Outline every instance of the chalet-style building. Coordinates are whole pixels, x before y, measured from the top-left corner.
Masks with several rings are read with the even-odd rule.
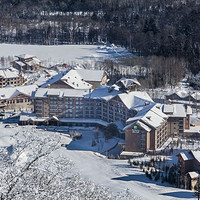
[[[138,112],[134,117],[127,120],[128,125],[124,128],[125,132],[125,151],[130,152],[146,152],[150,150],[156,150],[162,147],[162,145],[166,142],[168,138],[167,129],[167,120],[168,116],[163,113],[162,114],[161,106],[157,104],[153,103],[148,104],[150,105],[144,105],[141,111]]]
[[[141,86],[141,84],[136,80],[138,79],[127,79],[123,77],[124,78],[120,78],[122,79],[118,80],[116,84],[123,90],[132,91],[132,90],[136,91],[139,89],[137,88]]]
[[[23,55],[15,56],[16,57],[19,59],[15,61],[12,62],[14,63],[12,63],[14,68],[18,69],[20,71],[35,71],[39,69],[40,67],[41,62],[36,56],[25,54],[21,54]]]
[[[35,91],[37,87],[36,85],[30,85],[26,86],[13,87],[5,88],[1,88],[0,91],[0,109],[5,110],[17,110],[32,109],[33,111],[34,105],[32,99],[33,94]]]
[[[76,90],[83,89],[94,89],[96,88],[100,85],[106,85],[107,81],[107,73],[103,70],[97,70],[73,69],[68,69],[68,70],[58,74],[52,77],[46,81],[40,86],[43,88],[57,88],[74,89],[78,89]]]
[[[25,81],[24,77],[23,77],[22,73],[19,73],[8,68],[5,69],[1,68],[0,71],[0,88],[2,88],[8,86],[18,86],[22,85]]]
[[[186,129],[190,129],[190,117],[192,113],[192,110],[190,106],[185,106],[182,104],[165,104],[167,105],[163,105],[162,110],[168,117],[168,133],[170,137],[182,137],[186,136],[185,131]]]
[[[182,188],[189,189],[193,190],[197,182],[197,179],[199,175],[200,169],[200,151],[198,150],[194,150],[196,151],[189,151],[180,153],[176,156],[178,156],[178,186]]]

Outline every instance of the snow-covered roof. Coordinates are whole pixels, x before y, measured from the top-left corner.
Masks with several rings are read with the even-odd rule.
[[[98,88],[94,89],[91,93],[84,96],[84,98],[100,99],[102,99],[108,101],[113,98],[119,94],[123,93],[122,92],[118,90],[117,90],[113,87],[108,86],[104,86],[100,85]]]
[[[144,108],[144,109],[137,113],[133,118],[130,118],[126,121],[129,122],[133,121],[142,123],[146,125],[149,129],[153,128],[157,128],[158,127],[164,123],[168,117],[168,116],[164,114],[160,108],[156,105],[154,104],[153,106],[153,104],[145,107]]]
[[[198,150],[194,151],[196,150],[191,150],[191,152],[195,159],[199,162],[200,162],[200,151]]]
[[[65,89],[61,88],[63,89],[55,88],[40,88],[36,91],[35,96],[35,98],[44,98],[48,96],[49,95],[53,95],[61,97],[82,97],[90,92],[88,91],[90,90],[83,90],[69,89]]]
[[[166,113],[173,113],[174,109],[173,105],[163,105],[163,112]]]
[[[31,97],[33,92],[37,89],[37,86],[35,85],[28,85],[24,86],[13,87],[5,88],[0,88],[0,99],[6,99],[4,100],[12,98],[17,95],[19,94],[23,94]]]
[[[24,63],[20,61],[15,61],[15,63],[22,67],[25,66],[25,63]]]
[[[76,70],[75,70],[70,69],[66,71],[58,74],[54,76],[49,79],[43,84],[40,86],[43,88],[53,84],[60,80],[61,81],[73,88],[76,89],[88,89],[92,88],[92,85],[83,80],[79,75]]]
[[[130,109],[136,109],[136,107],[140,106],[145,107],[143,106],[147,103],[150,103],[154,101],[150,98],[150,97],[146,92],[134,91],[133,91],[129,93],[122,93],[118,95],[119,97],[129,110]]]
[[[188,115],[192,115],[192,110],[191,106],[187,106],[187,108],[186,112]]]
[[[190,153],[186,151],[187,152],[182,152],[179,154],[182,158],[184,161],[193,160],[194,158]]]
[[[123,84],[125,88],[126,88],[132,85],[133,84],[137,84],[135,85],[141,86],[141,85],[138,81],[137,79],[128,79],[123,77],[124,78],[122,78],[116,82],[119,83],[119,82]]]
[[[191,171],[193,172],[188,172],[188,175],[192,178],[190,179],[198,178],[199,174],[197,172]]]
[[[190,123],[191,125],[195,125],[197,122],[200,122],[200,119],[192,116],[190,118]]]
[[[26,54],[21,54],[23,55],[14,56],[16,57],[24,59],[33,58],[37,56]]]
[[[92,70],[80,69],[76,69],[77,72],[82,79],[86,81],[100,81],[98,82],[102,81],[102,79],[104,75],[105,71],[103,70]]]
[[[64,75],[61,79],[63,81],[70,86],[75,89],[88,89],[92,88],[92,85],[89,83],[85,81],[84,80],[78,73],[77,70],[72,70],[74,69],[70,70],[69,69],[68,73]]]
[[[172,104],[170,105],[163,105],[163,112],[167,114],[169,114],[169,116],[174,117],[186,117],[186,110],[184,105],[182,104]],[[190,113],[190,108],[189,111]],[[172,111],[174,112],[171,112]]]
[[[28,65],[31,66],[35,65],[39,65],[41,61],[39,59],[35,58],[32,59],[32,60],[24,62]]]
[[[140,121],[136,121],[132,123],[126,126],[125,126],[123,130],[127,130],[125,129],[132,127],[134,125],[136,125],[140,127],[148,132],[152,131],[150,130],[153,130],[142,122]]]
[[[180,90],[176,92],[176,93],[179,97],[184,98],[188,96],[188,92],[184,90]]]
[[[0,76],[4,78],[14,78],[19,77],[17,73],[14,72],[7,68],[5,69],[3,69],[1,67],[0,72]]]
[[[41,86],[46,83],[49,78],[45,77],[41,77],[33,84],[35,84],[39,86]]]

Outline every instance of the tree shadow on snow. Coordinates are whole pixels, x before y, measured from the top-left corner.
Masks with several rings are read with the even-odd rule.
[[[161,183],[161,180],[155,181],[153,176],[153,180],[151,180],[144,175],[146,174],[126,174],[126,176],[118,177],[110,179],[113,180],[128,181],[137,181],[145,184],[147,183],[151,183],[152,185],[152,183],[160,186],[171,187],[173,186],[167,183]]]
[[[172,192],[159,194],[161,195],[174,197],[182,199],[187,199],[194,198],[194,192],[184,191],[180,191],[176,192]]]

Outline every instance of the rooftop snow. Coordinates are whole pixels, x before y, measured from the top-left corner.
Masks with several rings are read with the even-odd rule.
[[[23,55],[14,56],[16,57],[24,59],[33,58],[37,56],[26,54],[21,54]]]
[[[121,82],[124,86],[126,89],[129,85],[134,84],[141,86],[141,85],[138,81],[137,79],[133,79],[121,78],[121,79],[117,81],[118,82],[116,83]]]
[[[49,79],[43,84],[41,86],[42,88],[47,87],[47,86],[55,83],[60,80],[64,82],[66,84],[75,89],[89,89],[93,86],[91,84],[86,82],[83,80],[82,79],[79,75],[76,70],[71,70],[73,69],[69,70],[68,70],[64,72],[58,74],[54,76]]]
[[[9,99],[21,93],[22,94],[24,94],[28,96],[32,96],[32,93],[36,90],[37,86],[35,85],[27,85],[25,86],[12,87],[4,88],[0,88],[0,99]]]
[[[105,86],[100,85],[99,87],[94,90],[89,94],[85,95],[85,98],[99,99],[103,99],[107,101],[108,101],[116,96],[121,93],[122,93],[121,91],[117,90],[113,87]]]
[[[70,70],[69,69],[68,73],[67,73],[60,79],[70,86],[75,89],[88,89],[92,88],[92,85],[89,83],[88,83],[85,81],[83,79],[79,74],[77,71],[78,70],[72,70],[74,69]],[[84,71],[83,69],[82,71]],[[86,72],[85,73],[86,75]]]
[[[184,161],[191,160],[193,160],[194,159],[192,155],[188,152],[181,152],[180,155]]]
[[[13,73],[10,69],[0,69],[0,76],[4,78],[14,78],[19,77],[18,74],[17,75],[14,71]]]
[[[191,152],[195,159],[199,162],[200,162],[200,151],[196,150],[198,151],[194,151],[192,150]]]
[[[153,105],[154,104],[147,106],[142,110],[135,115],[135,117],[131,118],[128,119],[127,122],[135,121],[138,122],[145,123],[148,128],[156,128],[163,124],[166,120],[169,117],[163,113],[155,104]]]
[[[129,93],[123,93],[118,95],[119,97],[129,110],[130,109],[134,109],[135,106],[140,106],[138,105],[144,106],[147,102],[149,103],[154,101],[150,98],[150,97],[146,92],[134,91],[133,91]]]
[[[188,172],[188,173],[191,178],[192,179],[196,178],[200,175],[198,173],[193,171],[194,172]]]
[[[80,69],[76,69],[77,72],[82,79],[86,81],[100,81],[98,82],[102,81],[102,79],[104,75],[105,71],[104,73],[104,70],[92,70]]]
[[[173,113],[174,109],[173,105],[163,105],[163,112],[166,113]]]
[[[81,90],[71,89],[67,89],[51,88],[40,88],[36,91],[35,95],[35,98],[44,98],[48,96],[46,95],[55,95],[61,97],[83,97],[84,95],[89,93],[89,90]]]
[[[175,117],[186,117],[186,113],[185,106],[182,104],[173,104],[171,105],[163,105],[163,112],[167,114],[172,112],[168,112],[174,110],[173,111],[172,114],[171,114],[168,116]],[[166,110],[167,112],[165,112]]]

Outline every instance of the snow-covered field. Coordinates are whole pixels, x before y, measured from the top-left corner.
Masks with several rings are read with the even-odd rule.
[[[61,144],[67,144],[70,148],[68,149],[64,146],[56,151],[56,156],[65,157],[70,160],[74,163],[73,167],[71,170],[76,173],[79,173],[82,178],[89,180],[93,183],[104,186],[110,189],[114,194],[124,191],[128,189],[130,193],[134,196],[136,200],[153,200],[165,200],[172,199],[170,200],[187,199],[196,199],[193,192],[176,188],[174,188],[169,185],[163,185],[159,182],[150,181],[139,168],[131,167],[127,164],[127,160],[116,160],[108,159],[102,156],[102,157],[92,151],[91,150],[91,143],[94,136],[94,130],[90,129],[85,129],[84,131],[78,130],[83,133],[83,138],[80,140],[72,141],[68,135],[61,135],[62,139]],[[32,132],[33,130],[40,134],[44,135],[48,135],[61,134],[38,129],[29,126],[23,127],[4,128],[4,124],[0,124],[0,136],[1,146],[5,146],[9,145],[15,141],[9,136],[17,137],[15,133],[23,131]],[[98,145],[96,149],[98,149]]]
[[[49,65],[64,64],[62,63],[71,64],[78,63],[82,64],[86,62],[101,61],[99,60],[109,59],[113,59],[125,56],[129,56],[131,55],[125,48],[119,47],[112,45],[108,46],[104,45],[55,45],[51,46],[39,45],[28,45],[6,44],[0,44],[0,57],[6,57],[10,56],[12,57],[17,56],[23,54],[35,55],[39,59],[42,61],[42,65],[48,66]]]

